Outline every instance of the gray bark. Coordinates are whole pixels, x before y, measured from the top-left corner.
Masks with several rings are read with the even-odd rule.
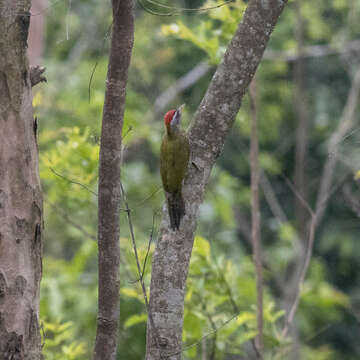
[[[119,292],[120,284],[119,269],[120,259],[119,236],[119,216],[121,192],[120,183],[120,169],[122,136],[123,118],[125,107],[126,86],[134,36],[134,29],[133,0],[112,0],[113,15],[112,38],[106,85],[105,100],[103,114],[99,166],[98,214],[99,282],[99,290],[97,328],[94,355],[94,360],[114,360],[116,356],[119,318]]]
[[[32,95],[29,66],[26,53],[28,32],[30,20],[30,0],[1,0],[0,5],[0,359],[26,359],[37,360],[41,358],[41,340],[39,328],[39,288],[42,271],[42,238],[43,221],[42,198],[38,167],[38,154],[36,140],[36,122],[33,118],[32,105]]]
[[[271,33],[287,1],[271,0],[251,0],[244,14],[243,19],[227,49],[222,62],[219,66],[191,124],[188,134],[191,142],[193,161],[197,166],[190,166],[183,188],[183,195],[185,200],[186,214],[183,219],[179,231],[174,232],[170,228],[168,216],[164,211],[158,240],[153,259],[152,274],[150,294],[150,308],[157,331],[153,332],[148,321],[146,359],[151,360],[166,358],[172,360],[181,359],[185,286],[196,226],[199,206],[202,201],[206,184],[209,178],[211,170],[223,147],[226,138],[233,124],[240,107],[242,99],[261,59]],[[161,337],[156,342],[154,337],[156,332]],[[160,348],[156,347],[159,342]]]

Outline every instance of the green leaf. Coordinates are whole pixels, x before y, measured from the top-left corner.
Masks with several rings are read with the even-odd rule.
[[[125,329],[143,322],[146,322],[147,320],[147,314],[136,314],[127,318],[127,319],[124,324]]]
[[[202,237],[200,236],[196,236],[194,244],[194,252],[206,258],[208,258],[210,255],[210,245],[208,241]]]

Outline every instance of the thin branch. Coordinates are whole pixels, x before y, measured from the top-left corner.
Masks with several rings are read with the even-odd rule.
[[[271,184],[271,183],[263,169],[260,169],[260,185],[261,187],[266,200],[274,216],[277,218],[280,223],[285,224],[289,222],[289,221],[278,200]]]
[[[262,253],[262,260],[265,270],[266,268],[271,277],[277,290],[284,294],[285,284],[279,273],[275,271],[272,271],[272,264],[270,258],[266,256],[266,253]],[[248,224],[248,220],[244,218],[240,212],[236,208],[235,213],[236,221],[238,225],[238,229],[245,239],[247,243],[246,246],[247,248],[251,247],[251,230]]]
[[[192,348],[200,345],[204,339],[206,339],[212,336],[231,322],[236,319],[242,314],[240,313],[236,313],[238,314],[234,315],[227,320],[225,321],[219,326],[215,329],[206,334],[196,341],[190,344],[183,347],[182,348],[180,351],[172,353],[168,355],[169,357],[172,356],[182,354],[183,352]]]
[[[60,173],[56,171],[51,167],[49,167],[50,171],[52,172],[57,176],[70,183],[81,186],[83,188],[91,193],[96,196],[98,196],[98,194],[92,190],[87,186],[79,181],[73,180]],[[143,199],[141,200],[136,204],[132,207],[138,207],[147,201],[160,191],[163,188],[159,187]],[[121,211],[126,211],[126,209],[124,209],[120,208]]]
[[[318,221],[320,222],[324,214],[326,203],[326,198],[332,183],[338,158],[337,157],[340,143],[345,136],[350,130],[353,125],[356,113],[355,111],[358,106],[360,99],[360,65],[357,69],[352,82],[351,88],[348,94],[347,100],[337,127],[332,134],[328,143],[328,156],[323,169],[316,204],[316,211],[318,214]]]
[[[296,282],[295,289],[295,293],[293,302],[286,316],[285,320],[285,324],[282,333],[283,336],[286,336],[294,319],[296,312],[300,299],[300,293],[301,287],[305,280],[306,275],[309,267],[312,256],[316,230],[317,226],[319,223],[318,219],[319,213],[326,204],[328,200],[334,193],[339,187],[339,184],[334,186],[328,193],[319,206],[318,210],[314,212],[306,201],[303,199],[289,179],[285,178],[287,183],[290,188],[299,199],[309,213],[311,217],[308,242],[307,245],[304,262],[300,271],[300,274]],[[340,183],[341,184],[347,179],[348,175],[346,175]]]
[[[303,344],[306,344],[313,340],[322,333],[335,325],[339,323],[339,321],[335,321],[335,322],[328,324],[327,324],[304,339]],[[290,343],[290,344],[283,348],[277,353],[276,353],[272,359],[277,360],[289,359],[286,355],[293,351],[293,344]]]
[[[226,291],[228,295],[233,309],[233,313],[240,313],[239,307],[238,306],[235,301],[231,287],[226,278],[224,275],[223,271],[220,270],[218,265],[216,261],[214,261],[215,266],[223,284],[225,285]],[[261,356],[258,349],[257,345],[254,339],[250,339],[251,344],[255,353],[257,358],[260,358]],[[245,323],[243,327],[247,330],[249,329],[248,328]],[[250,240],[251,242],[251,235],[249,235]]]
[[[303,47],[301,54],[299,54],[293,51],[279,51],[267,49],[264,54],[264,60],[287,61],[295,61],[300,58],[311,57],[316,57],[334,55],[357,51],[360,51],[360,40],[354,40],[346,43],[340,48],[329,45],[320,45]],[[177,96],[192,86],[196,83],[211,70],[212,67],[205,61],[198,64],[175,82],[176,83],[168,88],[155,99],[154,104],[153,112],[155,116],[164,110],[171,101]]]
[[[308,212],[311,217],[313,217],[315,216],[314,212],[311,208],[310,206],[302,196],[297,190],[290,180],[284,175],[282,175],[282,177],[285,181],[288,186],[304,207]]]
[[[155,226],[155,214],[156,216],[155,212],[153,215],[152,226],[150,235],[148,243],[148,247],[146,253],[143,265],[143,268],[141,274],[141,279],[143,279],[145,275],[146,266],[148,257],[150,250],[151,245],[153,238]]]
[[[207,310],[207,306],[206,301],[202,300],[201,298],[203,309],[204,307],[204,312],[210,324],[212,331],[217,331],[215,322],[213,320],[212,316]],[[216,352],[216,348],[217,332],[215,332],[212,341],[212,346],[211,351],[209,356],[209,360],[214,360],[215,358]],[[202,347],[202,355],[205,360],[207,359],[206,348],[206,339],[203,339],[201,342],[204,347]]]
[[[135,208],[140,206],[150,199],[160,191],[162,190],[162,187],[159,187],[152,192],[146,197],[145,198],[134,205],[133,204],[133,209],[135,206]]]
[[[123,187],[122,183],[120,182],[121,193],[127,215],[130,232],[136,263],[139,277],[139,281],[142,289],[146,310],[149,318],[151,327],[155,334],[155,339],[160,355],[160,359],[164,358],[163,354],[161,353],[161,349],[160,345],[161,343],[161,339],[159,334],[157,330],[151,313],[148,299],[145,285],[143,277],[146,263],[147,255],[149,251],[152,237],[153,231],[152,231],[148,247],[148,251],[145,259],[143,269],[141,267],[136,244],[133,226],[132,222],[131,211],[128,203],[126,194]],[[153,218],[153,226],[154,224],[154,216]]]
[[[359,219],[360,217],[360,202],[358,197],[354,195],[349,185],[348,185],[344,187],[343,192],[345,199],[348,205],[356,215]]]
[[[78,230],[85,236],[91,239],[92,240],[97,241],[96,236],[87,231],[83,226],[73,221],[72,217],[67,214],[69,213],[66,212],[58,206],[49,201],[45,198],[44,201],[51,207],[55,214],[59,215],[68,223]]]
[[[304,38],[306,30],[306,23],[301,11],[301,0],[295,0],[293,4],[296,21],[294,33],[296,41],[296,50],[298,57],[294,64],[293,74],[294,84],[294,89],[292,98],[296,120],[294,168],[294,186],[305,201],[307,197],[307,174],[306,160],[308,152],[310,119],[309,112],[310,105],[308,95],[306,77],[307,71],[307,63],[305,58],[301,56],[304,50]],[[302,258],[305,248],[304,243],[306,236],[306,214],[302,205],[296,198],[295,201],[295,219],[297,232],[300,240],[298,243],[300,248],[296,255]]]
[[[68,0],[68,6],[67,11],[65,16],[65,20],[66,36],[66,40],[68,41],[70,37],[69,36],[69,17],[71,9],[72,0]]]
[[[257,323],[257,333],[255,341],[258,352],[257,359],[263,359],[264,346],[263,337],[263,286],[262,263],[260,229],[259,189],[259,178],[260,174],[259,169],[259,148],[257,128],[257,115],[256,80],[254,76],[251,84],[249,93],[250,97],[251,123],[250,168],[251,166],[251,210],[252,228],[251,232],[254,263],[255,263],[256,283],[257,305],[256,311]]]
[[[70,183],[75,184],[80,186],[91,193],[96,196],[98,196],[98,194],[85,185],[75,180],[70,179],[56,171],[51,167],[49,167],[50,171],[52,172],[57,176]]]
[[[175,7],[166,5],[153,0],[145,0],[149,3],[165,9],[169,9],[174,10],[174,14],[180,13],[183,12],[204,12],[222,7],[229,4],[233,2],[233,0],[224,1],[223,3],[213,6],[201,8],[191,8]]]
[[[304,282],[311,259],[313,250],[313,246],[315,238],[315,234],[317,222],[317,218],[315,215],[311,217],[309,236],[305,258],[304,264],[297,283],[295,297],[294,301],[286,317],[285,325],[282,334],[285,337],[288,333],[290,327],[294,319],[295,314],[300,300],[300,288]]]
[[[138,0],[138,2],[143,9],[145,11],[152,15],[159,16],[172,16],[177,14],[174,12],[164,13],[160,13],[153,10],[147,7],[143,2],[143,0]]]
[[[283,335],[287,334],[290,326],[293,321],[298,305],[300,298],[300,289],[305,279],[312,255],[316,229],[324,215],[328,201],[333,194],[350,175],[346,173],[342,180],[331,188],[336,166],[338,159],[339,145],[346,137],[352,126],[355,116],[355,111],[358,105],[360,90],[360,67],[358,67],[353,80],[351,88],[348,94],[347,100],[337,127],[330,138],[328,145],[328,156],[323,169],[315,208],[314,212],[310,206],[294,187],[289,180],[284,178],[288,185],[300,201],[304,207],[309,213],[311,218],[307,248],[305,254],[304,263],[299,262],[295,273],[299,273],[295,286],[295,293],[293,302],[287,315],[283,331]]]
[[[89,79],[88,90],[88,100],[89,104],[91,100],[91,86],[94,74],[98,65],[99,60],[96,60]],[[105,47],[106,41],[110,35],[113,24],[113,22],[111,22],[104,36],[103,41],[102,48],[100,52],[100,54],[102,53]],[[99,54],[98,57],[100,56]]]
[[[176,96],[196,83],[196,82],[210,71],[211,67],[208,63],[204,61],[198,64],[184,75],[177,80],[172,86],[168,88],[155,99],[154,104],[153,111],[154,115],[156,115],[163,111],[167,106]]]
[[[360,51],[360,39],[349,41],[344,44],[342,42],[340,47],[332,44],[322,45],[317,45],[307,46],[303,47],[301,54],[296,53],[294,50],[284,51],[279,51],[275,50],[267,49],[264,54],[264,60],[274,60],[285,61],[290,62],[295,61],[300,58],[317,57],[336,55],[352,52],[356,52]]]

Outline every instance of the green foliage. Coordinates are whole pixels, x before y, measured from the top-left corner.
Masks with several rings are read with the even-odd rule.
[[[86,240],[71,261],[67,261],[46,256],[43,260],[44,275],[41,284],[41,294],[42,294],[40,306],[41,312],[41,318],[46,319],[50,324],[54,324],[55,328],[49,328],[53,333],[54,341],[58,341],[56,331],[60,329],[55,326],[58,322],[58,318],[66,319],[66,324],[73,322],[70,330],[63,335],[70,336],[64,340],[82,339],[80,342],[88,344],[89,340],[89,336],[95,336],[95,319],[93,315],[96,311],[97,300],[97,275],[93,265],[96,260],[96,243],[91,240]],[[87,355],[85,358],[90,357],[91,347],[82,345],[83,352]],[[53,347],[53,353],[57,348]],[[71,336],[68,334],[71,330]]]
[[[216,338],[216,348],[221,359],[221,351],[226,348],[228,353],[239,353],[243,344],[256,336],[256,316],[254,304],[255,300],[255,278],[252,263],[249,258],[244,259],[244,264],[240,267],[236,266],[233,262],[224,258],[215,259],[212,254],[210,243],[198,235],[195,240],[191,261],[185,301],[184,326],[183,338],[185,342],[185,355],[189,358],[198,358],[197,346],[193,346],[204,336],[209,339]],[[284,342],[278,329],[278,322],[285,312],[276,309],[274,303],[269,294],[266,294],[264,308],[265,331],[266,343],[269,349],[279,346]],[[121,288],[121,294],[123,298],[136,299],[140,304],[144,303],[140,285],[137,283],[131,287],[127,286]],[[134,326],[144,326],[147,319],[146,313],[140,314],[135,313],[129,316],[124,322],[124,329]],[[122,247],[127,258],[133,263],[132,255],[126,247]],[[131,266],[125,268],[131,271],[133,277],[138,277],[136,268]],[[139,249],[140,259],[146,255],[146,246]],[[146,283],[150,280],[149,275],[144,278]]]
[[[53,241],[44,245],[51,254],[62,254],[67,257],[73,257],[76,251],[81,244],[84,234],[96,234],[96,196],[98,153],[99,147],[88,127],[81,130],[77,127],[71,128],[62,128],[57,131],[51,130],[43,131],[40,136],[40,143],[49,150],[40,154],[40,174],[45,195],[45,212],[56,216],[47,217],[47,224],[54,229],[52,236]],[[76,224],[80,224],[80,227],[68,226],[64,227],[62,223],[70,221]]]
[[[208,20],[202,21],[196,26],[194,30],[187,26],[181,21],[179,21],[175,24],[165,25],[162,26],[162,34],[166,36],[175,36],[180,39],[189,41],[202,50],[207,54],[211,63],[216,64],[220,61],[226,49],[226,45],[231,39],[240,21],[246,6],[242,1],[238,0],[226,6],[222,6],[208,12]],[[223,3],[221,0],[207,0],[204,5],[205,8],[214,7]]]
[[[97,205],[97,174],[100,126],[103,103],[109,41],[110,8],[95,0],[72,2],[71,9],[67,2],[54,3],[48,12],[45,61],[48,83],[38,88],[34,99],[35,113],[39,121],[40,169],[45,202],[45,234],[41,306],[41,318],[46,320],[44,328],[47,334],[44,350],[46,359],[90,359],[94,340],[97,303],[96,241]],[[212,173],[201,209],[187,286],[184,329],[185,359],[199,359],[202,354],[199,341],[204,341],[208,351],[215,346],[216,358],[223,359],[230,353],[244,356],[256,334],[255,306],[256,300],[255,278],[250,245],[245,235],[250,225],[249,105],[246,96],[223,153]],[[135,45],[129,79],[124,127],[124,150],[122,179],[131,207],[141,265],[145,260],[153,220],[155,214],[155,242],[163,199],[158,170],[159,145],[163,129],[161,114],[154,118],[152,108],[156,97],[205,58],[212,64],[219,63],[245,9],[246,3],[239,0],[204,13],[184,14],[178,17],[156,17],[137,9]],[[281,284],[287,284],[298,250],[294,196],[280,175],[290,178],[294,172],[295,128],[293,62],[263,60],[257,72],[259,106],[260,163],[288,220],[280,222],[261,193],[262,240],[264,248],[264,267],[265,287],[264,306],[266,359],[288,359],[293,349],[290,340],[281,336],[284,314]],[[338,192],[329,199],[329,206],[318,232],[310,271],[302,287],[299,309],[296,316],[301,359],[358,359],[360,352],[356,335],[358,325],[351,313],[352,307],[359,303],[360,295],[356,285],[360,279],[357,220]],[[328,156],[325,144],[336,126],[344,104],[351,79],[343,67],[354,60],[344,55],[306,59],[307,93],[310,100],[311,128],[306,166],[309,204],[315,204],[320,171]],[[128,229],[126,214],[121,212],[121,316],[118,359],[139,359],[144,358],[146,313]],[[335,48],[360,35],[359,2],[339,0],[304,1],[300,2],[300,11],[305,17],[305,46],[332,44]],[[269,46],[272,50],[296,52],[296,15],[291,0],[273,34]],[[186,103],[185,124],[189,123],[207,87],[211,74],[173,100],[169,108]],[[354,133],[341,142],[340,156],[348,162],[358,181],[358,135]],[[349,169],[340,165],[333,183],[341,189],[341,178]],[[187,1],[187,6],[215,6],[222,0],[203,2]],[[146,267],[145,282],[148,289],[150,282],[152,244]]]
[[[78,342],[73,340],[74,335],[73,326],[72,322],[64,322],[56,321],[51,323],[49,322],[43,322],[43,329],[44,333],[43,344],[43,354],[45,360],[77,360],[88,359],[85,356],[85,342]]]
[[[187,344],[197,343],[201,337],[210,335],[209,340],[214,341],[219,358],[223,358],[221,354],[225,348],[227,353],[238,354],[243,352],[242,347],[244,343],[254,338],[257,334],[256,325],[256,307],[252,304],[256,304],[255,276],[251,258],[242,258],[242,264],[239,266],[223,257],[217,258],[212,254],[210,243],[198,235],[195,240],[190,266],[185,305],[184,332],[183,337]],[[269,293],[265,293],[264,303],[264,334],[268,351],[284,343],[278,328],[279,322],[284,312],[275,308],[274,302]],[[198,358],[198,354],[192,346],[186,353],[189,358]]]

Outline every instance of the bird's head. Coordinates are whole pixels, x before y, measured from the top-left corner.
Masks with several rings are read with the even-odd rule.
[[[186,104],[182,104],[177,110],[170,110],[165,114],[164,119],[164,123],[167,130],[168,135],[170,135],[170,134],[178,131],[180,126],[181,118],[182,111],[185,105]]]

